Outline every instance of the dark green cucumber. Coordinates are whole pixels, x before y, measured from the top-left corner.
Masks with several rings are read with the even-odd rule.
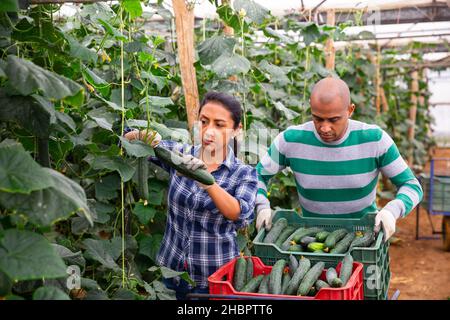
[[[316,237],[306,236],[301,239],[300,238],[300,243],[303,247],[307,247],[310,243],[315,242],[316,242],[316,238],[314,238]]]
[[[299,243],[302,238],[306,236],[314,236],[319,232],[323,231],[323,229],[321,228],[316,227],[313,227],[305,229],[294,236],[292,240],[296,242],[297,243]]]
[[[241,291],[244,286],[245,286],[246,282],[246,268],[247,262],[245,258],[241,257],[239,257],[236,262],[235,264],[233,280],[233,287],[234,287],[236,291]]]
[[[281,247],[281,249],[285,251],[288,250],[291,245],[291,241],[292,242],[294,237],[298,234],[302,232],[305,228],[301,227],[297,229],[296,229],[293,234],[290,235],[283,243]]]
[[[296,293],[301,282],[304,277],[310,268],[311,264],[310,260],[306,258],[303,257],[299,260],[298,267],[295,272],[291,279],[285,292],[285,294],[292,295]]]
[[[285,240],[295,231],[295,227],[289,226],[282,231],[275,243],[275,245],[281,248],[282,245]]]
[[[292,252],[303,252],[303,247],[301,245],[297,244],[292,244],[288,249],[287,251]]]
[[[322,231],[322,232],[317,233],[315,236],[317,242],[325,242],[326,239],[330,233],[331,232],[326,231]]]
[[[339,229],[330,233],[326,239],[324,243],[325,245],[325,247],[328,251],[334,248],[337,243],[338,242],[345,237],[346,234],[348,233],[346,229]]]
[[[344,258],[341,266],[339,278],[342,280],[343,286],[345,286],[350,278],[352,274],[353,268],[353,257],[349,254],[347,254]]]
[[[282,286],[281,293],[284,294],[285,294],[286,291],[289,283],[291,279],[289,272],[285,272],[283,275],[282,280]]]
[[[312,252],[323,251],[324,249],[324,244],[320,242],[312,242],[308,244],[307,249],[307,250]]]
[[[268,287],[269,285],[269,293],[272,294],[281,294],[282,286],[282,277],[284,269],[286,265],[286,261],[283,259],[279,259],[274,265],[270,274],[269,282]]]
[[[366,231],[362,237],[356,237],[352,242],[350,246],[350,250],[351,249],[355,247],[369,247],[373,242],[375,240],[374,233],[372,230],[368,230],[370,231]]]
[[[319,289],[326,288],[330,288],[330,285],[328,283],[324,281],[319,279],[320,280],[317,280],[314,286],[318,293],[321,290]]]
[[[137,185],[138,187],[138,192],[140,199],[142,199],[147,200],[149,196],[148,181],[148,173],[149,169],[148,165],[148,161],[146,157],[142,157],[137,159],[138,169],[137,167],[138,181]]]
[[[253,271],[254,267],[252,258],[250,257],[247,258],[246,273],[246,280],[247,282],[251,279],[253,278]]]
[[[279,218],[272,226],[272,227],[265,237],[263,242],[266,243],[274,243],[282,232],[287,226],[288,222],[285,218]]]
[[[320,277],[325,266],[325,262],[319,261],[321,262],[318,262],[313,266],[311,268],[305,275],[299,286],[297,293],[297,295],[303,296],[307,295],[315,283],[319,278]]]
[[[37,143],[38,157],[38,161],[40,165],[46,167],[50,167],[50,163],[49,142],[49,138],[47,137],[45,138],[37,137]]]
[[[338,278],[337,271],[332,267],[331,267],[327,269],[326,275],[326,279],[329,285],[332,287],[337,288],[335,287],[340,287],[342,286],[342,282],[340,278]]]
[[[264,294],[268,294],[269,293],[268,282],[269,284],[270,275],[264,275],[264,277],[261,283],[260,284],[258,291],[258,293]]]
[[[314,297],[317,293],[318,291],[315,287],[314,285],[309,291],[307,295],[308,296]]]
[[[260,275],[250,279],[247,283],[242,289],[242,290],[240,291],[245,292],[255,293],[258,289],[261,283],[264,278],[264,275]]]
[[[351,233],[346,234],[344,238],[338,242],[334,248],[332,249],[331,249],[330,253],[334,254],[338,254],[345,253],[347,252],[352,242],[355,238],[355,234],[353,232],[349,232]]]
[[[213,176],[205,169],[190,170],[182,163],[183,157],[175,152],[171,151],[160,146],[156,146],[154,149],[155,154],[158,158],[160,160],[176,170],[180,173],[187,177],[195,180],[201,183],[206,185],[210,185],[214,184],[215,180]]]
[[[289,254],[289,272],[291,276],[292,277],[297,269],[299,263],[296,257],[291,254],[290,256]]]

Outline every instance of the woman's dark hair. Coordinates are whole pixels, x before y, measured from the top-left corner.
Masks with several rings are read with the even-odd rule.
[[[231,113],[232,118],[234,123],[234,130],[238,127],[241,121],[242,114],[242,110],[240,102],[232,96],[225,93],[219,92],[209,91],[204,97],[200,104],[199,113],[204,105],[210,102],[215,102],[220,104]]]
[[[241,121],[242,114],[242,110],[240,102],[234,97],[225,93],[219,92],[211,91],[206,94],[201,102],[199,109],[199,114],[203,106],[210,102],[215,102],[220,104],[231,113],[232,118],[234,123],[234,129],[237,129]],[[235,155],[237,155],[238,147],[236,137],[233,140],[233,150]]]

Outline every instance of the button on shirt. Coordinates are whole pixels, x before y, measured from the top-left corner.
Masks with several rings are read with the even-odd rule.
[[[252,167],[243,163],[235,157],[232,147],[228,147],[226,159],[215,171],[211,172],[219,186],[223,188],[239,202],[241,210],[238,220],[232,221],[224,217],[216,207],[208,193],[204,190],[192,179],[177,175],[175,170],[161,162],[156,157],[150,157],[151,161],[161,166],[170,173],[168,196],[168,209],[166,229],[157,258],[157,263],[177,271],[187,271],[198,287],[208,287],[207,278],[221,266],[239,255],[236,239],[238,229],[244,227],[254,220],[254,209],[257,191],[257,179],[256,170]],[[191,146],[167,140],[163,140],[158,144],[162,147],[198,157],[201,146]]]

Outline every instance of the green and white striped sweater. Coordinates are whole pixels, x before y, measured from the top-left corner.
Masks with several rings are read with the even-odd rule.
[[[257,211],[271,206],[267,198],[267,186],[271,177],[286,167],[290,167],[294,173],[300,203],[303,215],[308,216],[331,214],[341,217],[360,217],[366,213],[376,211],[376,188],[380,172],[389,178],[398,189],[395,199],[389,202],[385,208],[392,212],[397,218],[406,216],[421,200],[423,196],[423,191],[418,181],[399,153],[398,148],[388,134],[379,127],[350,119],[348,128],[344,136],[337,141],[329,143],[323,141],[318,134],[312,122],[290,127],[277,136],[264,156],[257,165],[258,181]]]

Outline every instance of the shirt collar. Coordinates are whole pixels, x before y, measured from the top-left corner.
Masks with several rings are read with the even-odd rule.
[[[229,144],[227,147],[227,154],[225,160],[218,166],[220,167],[223,165],[227,167],[230,171],[236,161],[236,158],[233,149]],[[197,145],[195,146],[194,147],[194,156],[198,157],[200,152],[201,146],[202,145]]]

